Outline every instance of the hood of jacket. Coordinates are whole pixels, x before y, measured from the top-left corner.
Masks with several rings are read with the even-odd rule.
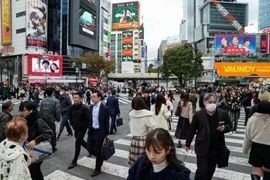
[[[150,111],[145,109],[141,109],[143,110],[134,110],[130,111],[129,116],[131,117],[140,118],[148,116],[153,116],[153,112]]]
[[[257,113],[257,112],[253,114],[252,119],[256,119],[256,121],[262,121],[266,124],[270,124],[270,115],[269,114]],[[254,122],[255,124],[257,123],[255,122]]]
[[[7,139],[6,139],[0,143],[0,150],[1,148],[0,155],[0,161],[4,160],[5,161],[10,161],[15,160],[18,156],[22,155],[26,155],[24,156],[27,157],[27,164],[30,165],[31,163],[31,159],[26,153],[21,145],[12,141],[10,141]]]

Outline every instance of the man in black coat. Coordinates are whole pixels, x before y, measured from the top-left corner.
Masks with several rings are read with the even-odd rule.
[[[226,111],[220,109],[216,109],[216,103],[217,99],[215,94],[210,93],[206,93],[203,99],[205,107],[199,111],[194,114],[190,129],[189,130],[186,141],[186,146],[185,149],[189,152],[191,143],[195,134],[197,134],[195,142],[195,152],[197,156],[197,168],[195,176],[195,180],[211,180],[213,175],[220,156],[224,151],[225,147],[225,140],[224,133],[230,132],[232,126],[231,121],[229,115]]]
[[[101,167],[103,163],[104,160],[101,151],[103,143],[105,138],[109,138],[109,112],[108,107],[105,106],[101,101],[102,97],[102,93],[98,92],[94,92],[92,96],[92,99],[93,105],[90,106],[90,115],[89,122],[88,137],[87,142],[90,153],[96,156],[96,164],[94,172],[91,175],[91,177],[98,176],[101,172]]]
[[[112,90],[112,96],[109,96],[109,97],[107,101],[106,105],[109,109],[109,113],[111,118],[111,121],[110,134],[115,134],[117,132],[116,125],[116,117],[117,115],[120,116],[120,112],[118,98],[116,98],[116,90]],[[116,132],[113,132],[114,131]]]
[[[13,116],[10,114],[13,110],[14,108],[14,104],[13,106],[12,101],[8,100],[4,100],[6,101],[3,101],[2,106],[2,112],[0,114],[0,142],[4,140],[6,138],[5,131],[5,127],[7,123],[11,120],[12,120]]]
[[[89,118],[89,112],[87,106],[82,103],[82,96],[79,92],[75,92],[73,98],[74,104],[70,107],[69,112],[69,117],[70,123],[73,128],[75,132],[74,134],[76,139],[75,144],[75,155],[73,159],[71,164],[68,167],[68,169],[74,168],[77,164],[77,161],[80,153],[81,147],[82,146],[86,149],[88,150],[86,141],[84,139],[88,126]]]

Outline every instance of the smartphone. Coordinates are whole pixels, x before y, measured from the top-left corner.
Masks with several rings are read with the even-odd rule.
[[[219,124],[219,126],[222,126],[226,123],[224,121],[220,121]]]

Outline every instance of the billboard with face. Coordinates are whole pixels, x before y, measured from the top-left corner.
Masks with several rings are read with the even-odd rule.
[[[112,11],[112,28],[113,30],[130,29],[139,28],[140,26],[140,5],[138,1],[134,2],[130,2],[113,4]]]
[[[217,34],[215,38],[215,50],[216,54],[255,54],[256,52],[256,35],[252,34]]]
[[[1,26],[2,24],[1,31],[1,44],[4,45],[10,45],[12,42],[11,35],[12,37],[11,28],[11,4],[10,0],[2,0],[1,3]]]
[[[79,19],[79,26],[80,24],[79,30],[80,34],[91,38],[95,38],[96,34],[96,16],[84,9],[85,8],[80,7],[79,14],[80,14]]]
[[[52,76],[61,76],[62,74],[62,66],[63,58],[62,56],[50,55],[28,54],[28,74],[31,75],[41,76],[45,75]]]
[[[37,49],[43,49],[41,50],[47,49],[47,5],[40,0],[26,0],[26,47],[30,49],[30,48]]]

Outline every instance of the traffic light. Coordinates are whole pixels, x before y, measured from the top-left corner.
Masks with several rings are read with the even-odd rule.
[[[218,71],[216,70],[214,70],[214,76],[215,78],[218,77]]]

